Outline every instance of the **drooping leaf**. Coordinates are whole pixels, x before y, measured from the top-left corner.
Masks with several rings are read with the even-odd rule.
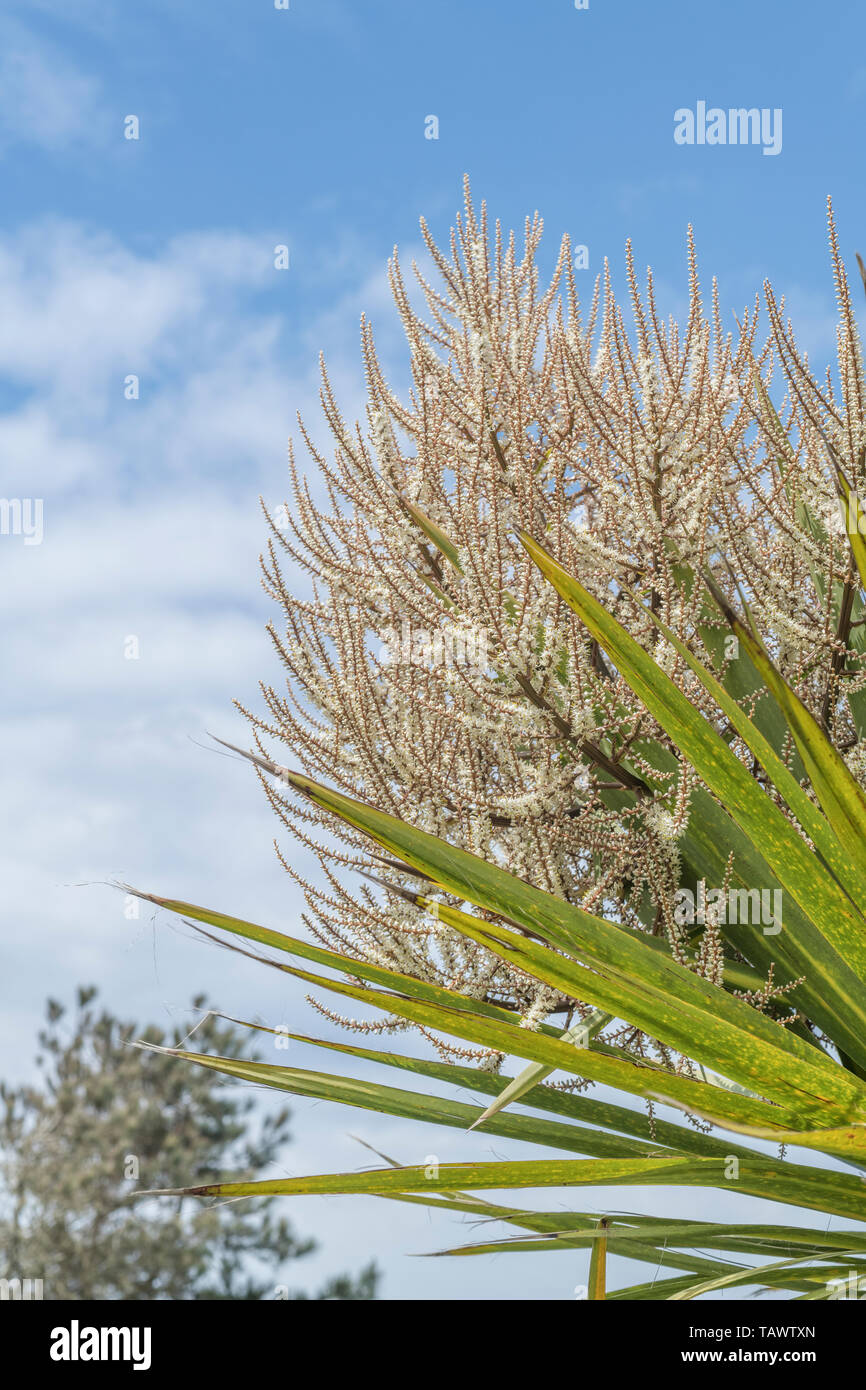
[[[668,1157],[639,1159],[541,1160],[446,1164],[231,1183],[192,1186],[169,1194],[208,1197],[350,1194],[429,1193],[469,1190],[631,1185],[716,1187],[866,1221],[866,1192],[859,1178],[826,1170],[782,1163],[759,1156],[738,1162],[734,1179],[732,1166],[717,1158]]]

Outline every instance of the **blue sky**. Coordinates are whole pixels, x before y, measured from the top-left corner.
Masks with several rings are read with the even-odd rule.
[[[845,256],[866,247],[866,201],[860,156],[866,101],[862,6],[731,0],[723,6],[595,0],[582,12],[569,0],[398,3],[393,0],[294,0],[285,12],[268,0],[77,0],[6,0],[0,16],[0,444],[3,496],[44,498],[44,543],[0,535],[5,689],[2,973],[16,983],[0,1024],[3,1074],[25,1075],[44,996],[92,980],[123,1015],[179,1019],[191,994],[204,987],[229,1013],[316,1031],[301,992],[148,916],[126,921],[121,897],[97,885],[114,876],[291,928],[297,906],[270,849],[275,828],[253,777],[198,746],[207,729],[242,739],[230,699],[254,700],[257,679],[273,676],[255,560],[264,538],[256,497],[283,498],[286,442],[298,409],[315,421],[317,352],[324,349],[348,416],[362,408],[358,318],[368,310],[396,381],[404,368],[382,273],[393,244],[417,251],[420,213],[442,240],[460,204],[463,173],[507,226],[540,209],[546,221],[545,263],[552,263],[562,231],[589,248],[588,288],[607,254],[621,283],[623,242],[633,236],[638,264],[653,263],[666,307],[683,304],[686,225],[694,223],[704,278],[717,273],[726,315],[750,300],[767,274],[786,295],[802,340],[821,359],[831,350],[835,315],[826,251],[825,197],[833,193]],[[309,1278],[378,1257],[389,1297],[569,1298],[585,1272],[573,1257],[424,1262],[406,1255],[450,1245],[465,1234],[449,1217],[339,1197],[298,1202],[295,1219],[325,1243]],[[366,1161],[349,1131],[408,1161],[523,1152],[515,1146],[297,1102],[290,1172],[356,1167]],[[673,112],[698,105],[782,109],[782,152],[770,157],[754,146],[677,146]],[[659,1193],[593,1194],[598,1207],[661,1209]],[[743,1218],[761,1204],[713,1197],[714,1214]],[[676,1213],[705,1212],[709,1197],[676,1193]],[[290,270],[274,270],[274,245],[290,246]],[[123,398],[128,374],[140,377],[139,400]],[[138,116],[140,139],[124,139],[126,116]],[[438,117],[439,139],[424,139],[428,116]],[[123,658],[128,637],[138,638],[139,659]]]

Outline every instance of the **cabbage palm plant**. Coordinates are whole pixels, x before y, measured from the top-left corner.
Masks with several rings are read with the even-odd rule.
[[[778,972],[821,997],[821,1034],[802,1021],[769,1018],[731,990],[749,967],[732,967],[730,981],[706,981],[654,939],[570,905],[490,862],[273,763],[266,767],[316,806],[354,827],[418,878],[413,905],[545,985],[588,1001],[602,1019],[617,1018],[649,1033],[694,1067],[666,1068],[596,1040],[590,1023],[562,1034],[548,1024],[529,1030],[503,1008],[187,903],[151,897],[158,905],[299,960],[343,973],[338,979],[284,962],[278,968],[336,995],[358,1000],[463,1041],[494,1048],[530,1063],[515,1085],[484,1071],[330,1042],[318,1045],[495,1097],[482,1116],[468,1104],[323,1073],[176,1051],[178,1056],[258,1084],[394,1114],[526,1140],[589,1157],[443,1165],[435,1172],[405,1167],[186,1189],[203,1197],[304,1193],[364,1193],[446,1206],[515,1225],[522,1235],[468,1246],[456,1253],[592,1247],[590,1297],[677,1299],[756,1281],[807,1298],[829,1297],[866,1274],[866,1229],[713,1224],[637,1217],[596,1222],[587,1212],[538,1213],[492,1205],[473,1194],[482,1189],[648,1184],[718,1187],[803,1207],[855,1223],[866,1222],[866,807],[861,787],[769,657],[747,613],[733,610],[708,572],[705,581],[727,623],[762,675],[808,771],[808,789],[795,779],[771,744],[713,675],[659,618],[654,621],[757,758],[768,783],[763,787],[661,667],[540,543],[524,534],[521,541],[539,568],[705,783],[730,831],[722,847],[747,845],[758,874],[796,904],[773,947]],[[794,1145],[843,1161],[843,1171],[770,1157],[746,1144],[541,1084],[553,1069],[578,1075],[648,1101],[673,1106],[730,1133]],[[609,1293],[603,1287],[604,1251],[609,1250],[683,1271],[669,1279]],[[727,1252],[726,1260],[688,1253],[694,1247]],[[471,913],[440,901],[445,894],[477,909]],[[743,1255],[770,1257],[758,1268],[738,1262]],[[518,1098],[532,1113],[503,1113]]]
[[[505,619],[474,678],[488,680],[509,711],[510,725],[487,717],[482,758],[461,744],[466,726],[483,720],[477,688],[460,698],[400,676],[390,689],[381,663],[353,686],[359,746],[363,747],[364,797],[348,794],[363,760],[339,717],[334,661],[365,668],[363,629],[345,566],[331,558],[330,597],[299,606],[285,655],[307,702],[291,707],[269,690],[278,733],[300,752],[298,772],[272,760],[259,738],[251,754],[284,819],[310,839],[312,826],[337,830],[347,848],[335,860],[375,880],[353,912],[331,874],[331,895],[313,892],[321,916],[311,941],[150,893],[148,900],[247,944],[281,954],[260,958],[317,989],[383,1012],[383,1029],[415,1028],[436,1041],[437,1061],[331,1040],[302,1039],[340,1054],[472,1090],[478,1105],[335,1074],[177,1052],[176,1056],[276,1089],[563,1150],[563,1158],[411,1167],[188,1188],[200,1196],[367,1192],[403,1202],[429,1203],[513,1226],[517,1233],[464,1246],[450,1254],[588,1249],[590,1298],[683,1299],[747,1284],[829,1299],[852,1286],[866,1288],[866,799],[857,776],[863,718],[861,635],[866,632],[866,542],[859,526],[866,457],[859,344],[835,247],[841,330],[842,408],[799,356],[773,296],[768,296],[777,357],[789,382],[789,413],[773,406],[753,323],[717,351],[715,376],[696,311],[684,347],[673,331],[656,345],[669,385],[659,384],[645,321],[640,351],[630,360],[616,307],[608,308],[601,366],[589,365],[588,341],[561,326],[539,389],[554,391],[557,370],[583,412],[579,452],[617,427],[631,442],[646,427],[634,462],[632,493],[648,506],[644,551],[622,524],[616,546],[609,535],[622,499],[622,446],[606,473],[600,461],[594,532],[575,522],[571,474],[552,464],[567,430],[558,404],[559,436],[535,432],[515,463],[517,429],[501,429],[495,403],[522,369],[497,332],[494,298],[460,290],[466,315],[483,319],[465,352],[478,387],[466,427],[488,461],[470,476],[491,492],[496,524],[477,543],[512,557],[474,572],[464,487],[462,511],[426,484],[382,490],[376,523],[406,554],[409,535],[423,558],[411,582],[433,597],[439,628],[463,632],[495,589]],[[814,1226],[690,1222],[496,1205],[479,1196],[485,1189],[663,1185],[721,1188],[822,1213]],[[463,780],[432,810],[433,791],[446,785],[446,765],[433,759],[422,798],[396,751],[394,713],[422,741],[425,710],[438,729],[456,704],[460,737],[449,746],[477,774],[474,804]],[[611,1292],[605,1278],[608,1251],[673,1271],[669,1278]],[[540,334],[552,301],[525,309],[530,274],[512,267],[514,340],[525,342],[526,314]],[[604,381],[620,361],[643,383],[643,404],[615,410]],[[396,441],[381,413],[373,419],[383,477],[399,471]],[[644,1101],[646,1111],[584,1093],[590,1084]],[[369,611],[393,615],[383,587],[362,593]],[[309,762],[342,769],[335,788],[310,775]],[[822,613],[818,637],[804,627],[805,595]],[[789,1145],[821,1155],[820,1166],[788,1158]],[[512,1081],[497,1073],[509,1055],[526,1063]],[[744,916],[728,909],[746,899],[773,911]],[[725,425],[735,379],[739,409],[735,426]],[[687,509],[677,509],[677,495],[695,479]],[[288,603],[280,576],[269,569],[273,589]],[[748,1140],[775,1141],[778,1158]],[[468,260],[481,261],[472,227]],[[723,461],[736,458],[733,476],[721,477]],[[520,691],[531,718],[514,713]],[[828,1231],[827,1216],[842,1218],[844,1229]]]

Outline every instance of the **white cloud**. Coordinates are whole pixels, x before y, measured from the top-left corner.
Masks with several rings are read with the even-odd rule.
[[[0,371],[18,381],[62,393],[96,388],[111,371],[136,367],[141,371],[165,369],[191,370],[236,340],[239,293],[264,285],[273,272],[270,238],[213,232],[176,238],[157,254],[138,253],[106,235],[83,229],[79,224],[50,220],[30,225],[0,246],[0,292],[6,311],[0,321]]]
[[[118,873],[208,897],[233,883],[237,908],[248,887],[234,853],[243,844],[243,865],[257,865],[257,881],[272,884],[271,904],[282,901],[288,885],[273,861],[270,841],[276,827],[249,773],[195,747],[208,728],[242,738],[232,696],[254,703],[259,676],[276,676],[264,627],[267,604],[258,584],[258,554],[266,537],[257,494],[285,495],[285,444],[295,407],[315,402],[315,360],[294,373],[281,344],[282,316],[247,300],[268,284],[270,239],[215,232],[176,239],[157,252],[142,253],[72,224],[38,224],[0,242],[0,386],[11,381],[22,397],[0,416],[4,494],[44,497],[44,540],[26,547],[19,536],[0,536],[4,660],[16,678],[6,697],[7,738],[4,770],[17,812],[1,847],[7,907],[22,927],[20,953],[38,996],[50,978],[73,984],[87,958],[102,961],[97,976],[110,983],[118,972],[118,907],[101,896],[50,887]],[[123,400],[123,376],[131,370],[141,374],[140,400]],[[123,643],[131,635],[141,643],[139,659],[126,660]],[[226,978],[226,959],[216,952],[216,974]],[[250,817],[246,831],[237,824],[241,803]],[[249,911],[261,900],[254,884],[249,890]]]
[[[52,152],[62,152],[74,145],[100,143],[107,133],[109,116],[103,101],[101,83],[75,65],[56,47],[42,39],[38,39],[21,25],[7,20],[0,27],[0,155],[6,146],[15,143],[37,146]]]
[[[317,437],[320,430],[318,351],[324,347],[333,379],[350,419],[363,410],[357,324],[362,307],[372,312],[385,352],[394,343],[394,313],[383,291],[384,270],[360,275],[354,287],[333,292],[333,302],[313,318],[301,319],[289,342],[280,271],[273,269],[274,235],[212,231],[173,239],[157,251],[138,250],[75,223],[43,220],[0,242],[0,378],[22,397],[16,408],[0,415],[0,447],[6,496],[44,496],[47,523],[71,492],[98,489],[101,500],[140,494],[153,498],[159,485],[187,494],[207,511],[215,491],[227,490],[251,507],[258,492],[284,486],[284,447],[300,409]],[[126,399],[125,384],[131,375],[138,378],[138,399]],[[322,252],[311,272],[323,276],[330,259]]]
[[[55,495],[74,488],[101,486],[104,494],[152,488],[157,480],[182,475],[187,486],[234,469],[240,478],[261,474],[263,458],[280,455],[292,421],[292,392],[278,346],[281,321],[275,312],[249,310],[245,296],[273,284],[272,238],[215,233],[177,238],[156,255],[135,251],[74,224],[47,222],[33,225],[0,246],[0,373],[25,397],[19,409],[0,416],[0,456],[5,458],[4,485],[7,491]],[[300,388],[308,404],[314,364],[310,364]],[[138,399],[126,399],[126,381],[138,377]]]
[[[241,1015],[285,994],[285,979],[217,951],[202,951],[164,927],[159,932],[184,958],[165,985],[149,925],[124,921],[120,898],[106,890],[68,886],[117,876],[275,920],[297,919],[298,906],[270,846],[278,828],[250,771],[198,746],[210,729],[241,741],[245,731],[230,702],[235,695],[255,705],[259,677],[279,679],[263,624],[270,611],[258,583],[258,555],[266,537],[257,494],[286,495],[285,442],[297,407],[314,412],[317,362],[302,343],[300,365],[286,356],[284,317],[267,303],[273,238],[212,231],[145,252],[72,223],[39,223],[0,241],[0,389],[11,384],[11,405],[0,416],[4,495],[44,497],[44,540],[26,547],[19,536],[0,536],[0,589],[6,669],[15,672],[5,700],[4,778],[13,812],[0,843],[0,872],[22,990],[1,1029],[8,1075],[26,1066],[45,993],[66,994],[79,980],[98,979],[112,1005],[147,1018],[168,998],[180,1005],[201,985],[220,992],[223,1005]],[[123,376],[140,373],[141,399],[123,400]],[[123,644],[130,635],[140,640],[139,659],[126,660]],[[355,323],[345,326],[354,354]],[[334,325],[325,336],[340,350]]]

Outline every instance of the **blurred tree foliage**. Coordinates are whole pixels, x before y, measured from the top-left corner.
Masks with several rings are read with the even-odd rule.
[[[132,1191],[259,1177],[288,1141],[289,1110],[251,1119],[255,1101],[212,1071],[129,1045],[136,1040],[172,1047],[183,1035],[122,1021],[94,1005],[96,989],[80,988],[74,1014],[50,999],[39,1038],[42,1085],[0,1086],[0,1277],[42,1278],[46,1300],[247,1299],[373,1299],[379,1277],[373,1263],[356,1276],[339,1275],[314,1294],[288,1288],[284,1267],[315,1249],[315,1241],[298,1238],[285,1218],[275,1219],[268,1199],[207,1206],[198,1199],[131,1199]],[[237,1058],[246,1034],[210,1014],[194,1033],[201,1050]],[[207,1008],[204,997],[193,1000],[195,1010]]]

